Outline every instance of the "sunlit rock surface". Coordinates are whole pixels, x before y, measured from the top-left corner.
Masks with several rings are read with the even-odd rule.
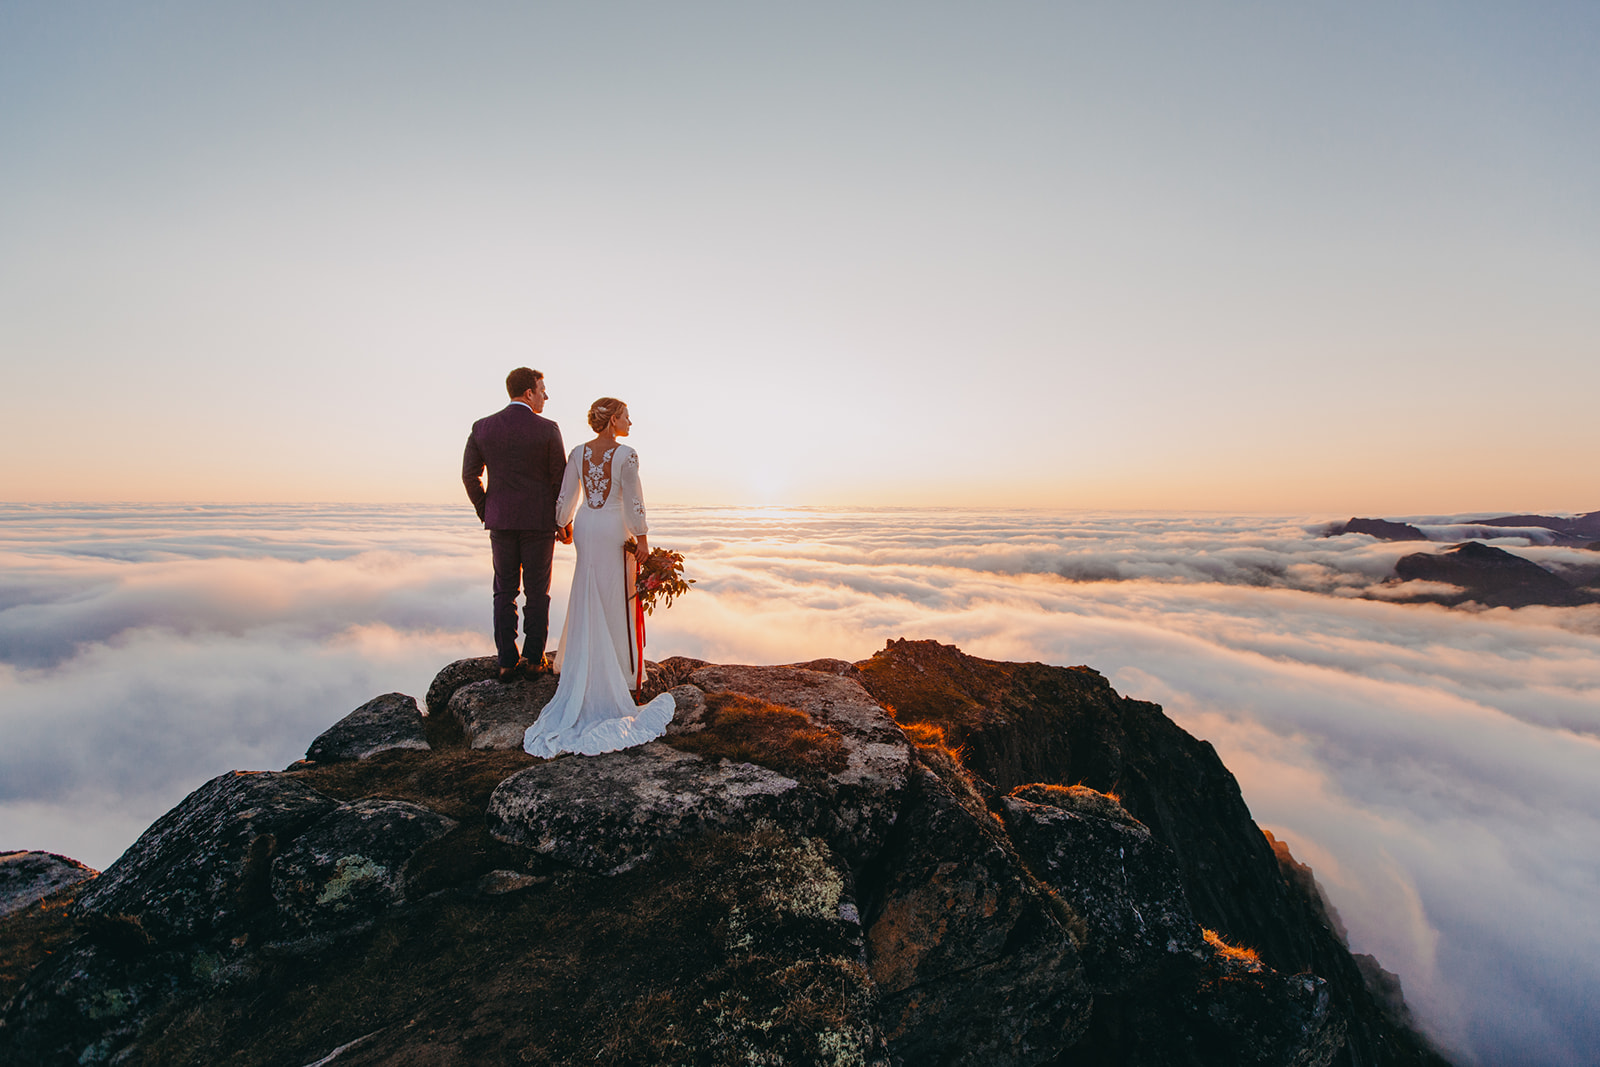
[[[1,976],[0,1062],[39,1064],[539,1063],[940,1065],[1149,1064],[1442,1064],[1409,1026],[1398,986],[1376,963],[1353,959],[1309,872],[1258,829],[1214,750],[1180,730],[1154,705],[1121,697],[1092,669],[983,661],[937,643],[900,641],[858,665],[828,659],[777,667],[715,665],[680,657],[649,665],[645,697],[671,689],[680,717],[662,740],[606,756],[537,760],[521,751],[521,733],[554,691],[551,679],[501,685],[484,659],[449,664],[430,688],[424,731],[433,748],[337,748],[282,773],[229,773],[203,785],[154,825],[100,878],[62,887],[0,919],[0,945],[18,946]]]

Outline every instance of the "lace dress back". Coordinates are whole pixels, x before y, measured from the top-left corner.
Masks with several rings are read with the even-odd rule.
[[[659,738],[674,714],[675,703],[671,693],[662,693],[643,706],[637,706],[632,693],[644,653],[637,626],[624,542],[648,532],[635,450],[615,442],[603,450],[584,444],[571,450],[557,504],[557,523],[573,523],[575,562],[572,585],[555,662],[560,676],[556,693],[524,736],[525,751],[546,758],[563,751],[596,755]]]
[[[603,453],[599,462],[594,462],[592,446],[586,443],[583,447],[583,466],[582,477],[588,508],[599,509],[604,507],[609,496],[611,481],[611,467],[616,448],[615,444]]]

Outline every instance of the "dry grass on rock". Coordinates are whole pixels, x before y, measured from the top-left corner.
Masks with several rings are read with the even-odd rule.
[[[708,757],[758,764],[800,780],[819,778],[842,770],[848,763],[842,738],[837,730],[814,722],[803,710],[774,704],[738,692],[711,693],[706,697],[705,728],[697,732],[667,736],[662,741],[681,750]]]

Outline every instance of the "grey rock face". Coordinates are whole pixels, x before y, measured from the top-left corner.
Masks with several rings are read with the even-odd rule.
[[[1074,939],[1046,893],[1033,883],[975,794],[961,795],[932,771],[918,767],[916,799],[886,858],[890,873],[867,929],[871,972],[880,990],[884,1023],[893,1053],[907,1064],[1030,1065],[1051,1062],[1081,1036],[1090,1016],[1090,1000]]]
[[[457,689],[448,701],[448,713],[459,721],[470,747],[476,749],[522,749],[526,729],[536,721],[541,711],[554,695],[558,682],[554,676],[543,675],[531,680],[523,679],[508,683],[492,680],[473,682]]]
[[[690,674],[690,682],[707,693],[736,692],[803,711],[813,721],[839,732],[847,759],[845,769],[828,776],[825,818],[832,823],[818,829],[855,863],[878,851],[894,823],[913,763],[910,742],[880,704],[847,673],[843,674],[791,667],[707,666]]]
[[[1004,799],[1005,820],[1013,841],[1034,872],[1062,895],[1089,928],[1083,951],[1086,976],[1095,993],[1121,991],[1156,978],[1160,971],[1191,964],[1202,956],[1203,942],[1189,906],[1173,855],[1111,798],[1084,787],[1023,786]]]
[[[37,851],[0,852],[0,918],[19,911],[59,890],[96,876],[97,872],[74,860],[53,853]]]
[[[815,802],[794,779],[751,764],[707,760],[655,742],[599,756],[566,756],[531,766],[504,780],[491,795],[486,817],[491,835],[506,843],[521,845],[563,864],[598,873],[621,873],[649,857],[663,839],[706,830],[744,830],[763,818],[808,821]]]
[[[675,703],[674,717],[668,724],[665,734],[669,735],[697,732],[706,728],[704,719],[706,708],[705,693],[695,685],[685,684],[667,690],[673,695]]]
[[[346,716],[315,739],[306,752],[306,758],[318,762],[329,762],[364,759],[379,752],[391,749],[427,750],[430,746],[425,738],[423,718],[414,698],[400,693],[390,693],[372,699]]]
[[[370,799],[340,805],[303,832],[274,862],[271,873],[272,897],[288,927],[305,932],[345,932],[362,927],[379,912],[406,901],[405,878],[407,865],[419,848],[455,829],[456,821],[405,801]]]
[[[498,673],[498,659],[494,656],[485,656],[454,661],[439,671],[431,683],[424,698],[428,716],[445,714],[451,698],[457,690],[468,684],[496,678]]]
[[[128,917],[153,941],[206,936],[263,905],[267,896],[270,864],[280,845],[335,808],[337,802],[294,779],[271,772],[229,772],[206,783],[155,822],[76,902],[75,913],[85,917]]]

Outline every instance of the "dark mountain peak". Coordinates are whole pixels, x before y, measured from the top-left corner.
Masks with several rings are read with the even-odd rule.
[[[1493,566],[1523,569],[1530,562],[1504,549],[1478,541],[1467,541],[1445,550],[1438,555],[1452,555],[1464,560],[1469,560],[1484,566]]]
[[[1395,563],[1395,576],[1403,581],[1417,580],[1443,583],[1459,587],[1463,592],[1457,595],[1428,597],[1443,603],[1460,603],[1471,600],[1493,607],[1521,607],[1533,605],[1574,606],[1593,602],[1594,597],[1532,561],[1501,548],[1473,540],[1436,553],[1415,553],[1403,557]]]
[[[1331,528],[1327,536],[1339,536],[1345,534],[1365,534],[1382,540],[1399,541],[1428,540],[1428,536],[1416,527],[1406,523],[1395,522],[1377,518],[1362,518],[1352,517],[1348,522]]]

